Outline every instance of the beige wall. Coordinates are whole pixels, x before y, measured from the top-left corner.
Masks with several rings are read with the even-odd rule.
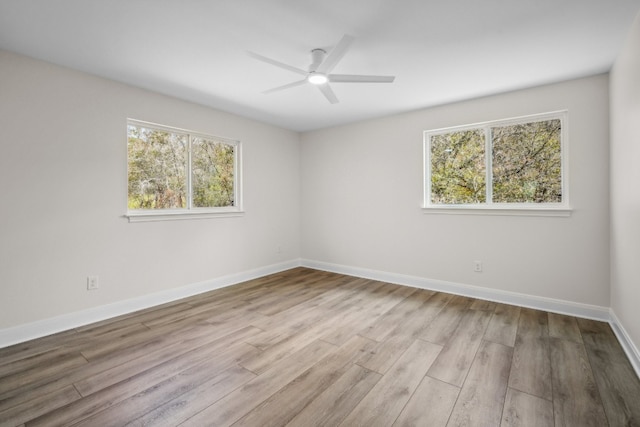
[[[299,137],[296,133],[6,52],[0,52],[0,329],[87,309],[299,258]],[[127,194],[126,169],[126,121],[128,117],[240,140],[243,144],[245,217],[129,224],[125,218]],[[87,275],[99,275],[100,289],[89,293],[86,289]]]
[[[640,15],[638,15],[626,42],[621,51],[611,72],[611,268],[611,307],[635,345],[636,357],[640,358],[640,314],[638,307],[640,300],[640,274],[639,270],[640,256]]]
[[[592,77],[453,104],[345,126],[305,133],[301,137],[302,215],[302,258],[321,262],[451,282],[605,307],[609,306],[608,129],[608,76]],[[574,213],[568,218],[423,214],[421,209],[423,185],[423,134],[425,130],[560,110],[568,109],[570,201]],[[485,269],[482,273],[473,273],[473,260],[481,260]]]

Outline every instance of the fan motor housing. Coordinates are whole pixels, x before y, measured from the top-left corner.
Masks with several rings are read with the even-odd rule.
[[[317,48],[312,50],[311,53],[312,58],[312,62],[309,68],[310,73],[311,72],[315,72],[320,65],[324,60],[326,53],[326,51],[322,49]]]

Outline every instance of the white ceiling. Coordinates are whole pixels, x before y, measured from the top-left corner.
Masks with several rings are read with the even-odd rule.
[[[240,0],[0,0],[0,48],[170,95],[298,131],[311,130],[511,90],[605,72],[609,70],[640,8],[639,0]],[[333,73],[395,75],[397,80],[391,84],[358,84],[336,83],[331,86],[341,103],[332,105],[310,84],[267,95],[261,91],[301,79],[299,75],[250,58],[245,52],[252,51],[307,70],[311,48],[331,49],[345,33],[357,37]]]

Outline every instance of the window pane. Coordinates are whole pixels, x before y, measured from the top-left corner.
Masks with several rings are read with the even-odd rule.
[[[497,203],[562,203],[561,144],[561,123],[559,119],[491,128],[493,143],[492,155],[493,189],[493,201]]]
[[[235,147],[229,144],[203,138],[194,138],[192,142],[192,190],[194,207],[227,207],[234,206],[234,181]]]
[[[431,202],[435,204],[458,204],[481,203],[486,202],[485,177],[486,173],[484,151],[485,153],[485,143],[484,132],[480,129],[475,129],[430,136],[431,174]]]
[[[129,125],[128,130],[128,209],[160,209],[185,208],[187,204],[186,187],[187,145],[189,140],[186,135]]]

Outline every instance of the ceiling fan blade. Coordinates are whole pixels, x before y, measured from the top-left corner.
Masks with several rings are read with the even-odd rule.
[[[297,81],[281,86],[266,90],[261,93],[265,94],[268,94],[279,91],[291,88],[307,83],[306,79],[298,81]]]
[[[273,65],[298,74],[307,76],[308,72],[304,70],[298,68],[281,62],[261,55],[247,50],[247,54],[255,59],[259,60],[266,63]]]
[[[331,104],[335,104],[339,102],[337,97],[328,84],[323,84],[317,86],[319,89]]]
[[[395,76],[384,76],[362,75],[355,75],[333,74],[329,74],[328,78],[330,82],[341,83],[391,83],[395,80]]]
[[[326,74],[331,72],[333,69],[342,58],[348,49],[350,45],[354,39],[354,37],[346,34],[343,37],[334,48],[327,56],[324,60],[318,67],[315,71]]]

